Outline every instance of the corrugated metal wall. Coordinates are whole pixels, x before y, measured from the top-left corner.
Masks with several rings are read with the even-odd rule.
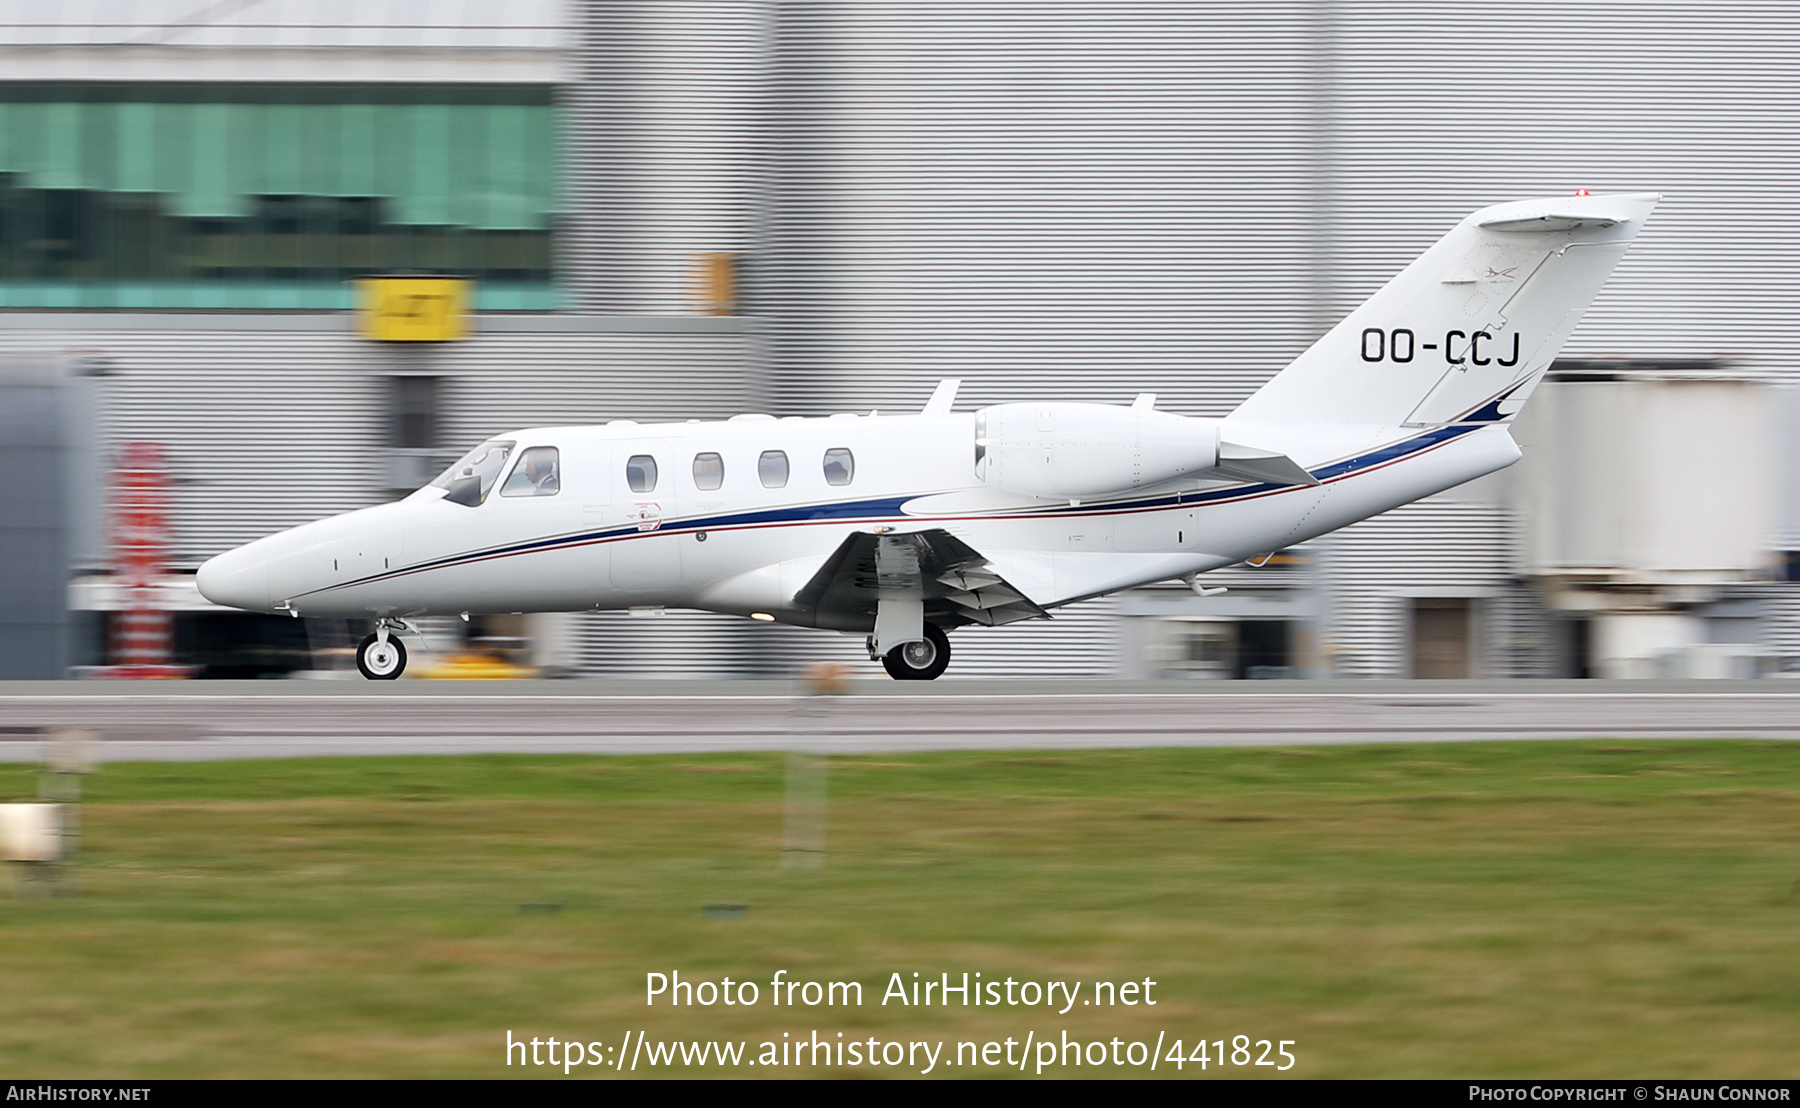
[[[1313,544],[1321,560],[1321,578],[1329,596],[1321,646],[1330,669],[1345,677],[1403,678],[1410,675],[1412,601],[1423,598],[1468,598],[1475,602],[1478,632],[1484,644],[1475,661],[1475,676],[1514,676],[1513,642],[1529,629],[1515,627],[1521,616],[1517,602],[1506,594],[1511,555],[1506,545],[1509,529],[1505,511],[1494,505],[1432,501],[1418,502],[1353,525]]]
[[[1566,349],[1568,354],[1738,355],[1781,368],[1795,365],[1794,349],[1782,339],[1796,284],[1791,259],[1800,243],[1800,221],[1793,218],[1793,170],[1800,152],[1800,7],[1791,2],[1709,4],[1516,0],[1479,4],[1359,1],[1336,3],[1333,212],[1339,222],[1334,307],[1346,312],[1450,222],[1482,203],[1576,190],[1660,190],[1667,198]]]
[[[769,277],[763,300],[772,318],[777,397],[783,411],[916,407],[937,377],[962,376],[967,404],[1043,395],[1121,401],[1140,390],[1161,393],[1166,408],[1222,413],[1303,348],[1312,335],[1316,256],[1308,9],[1304,4],[1014,3],[847,2],[775,4]]]
[[[1385,2],[1048,4],[1033,6],[841,0],[774,4],[771,285],[782,399],[795,409],[908,405],[932,378],[965,375],[972,400],[1034,392],[1110,397],[1141,386],[1199,411],[1226,408],[1474,207],[1510,198],[1592,190],[1660,189],[1668,200],[1569,348],[1569,353],[1732,354],[1794,366],[1779,342],[1800,223],[1791,218],[1791,168],[1800,158],[1800,5],[1740,5]]]
[[[283,528],[387,499],[381,489],[386,440],[386,375],[394,372],[444,375],[443,445],[453,451],[508,428],[537,424],[665,417],[673,411],[718,419],[741,410],[747,388],[747,330],[712,334],[555,332],[481,334],[459,344],[417,350],[378,346],[347,332],[285,329],[262,330],[53,331],[0,329],[0,352],[103,359],[110,369],[100,388],[104,447],[139,439],[163,444],[175,475],[175,563],[190,568],[214,553]]]
[[[1789,673],[1800,673],[1800,584],[1784,583],[1770,588],[1761,601],[1763,614],[1761,647],[1779,669]]]
[[[608,0],[576,4],[577,80],[561,97],[569,142],[566,155],[568,215],[560,245],[560,273],[575,311],[676,313],[697,311],[694,264],[700,253],[745,251],[749,240],[750,194],[759,91],[761,5],[741,2]]]

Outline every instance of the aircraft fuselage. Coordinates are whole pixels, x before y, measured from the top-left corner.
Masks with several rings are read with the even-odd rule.
[[[311,523],[249,544],[208,563],[202,586],[209,597],[246,609],[326,617],[594,610],[657,606],[772,616],[776,621],[856,631],[871,623],[796,606],[794,596],[849,533],[943,527],[986,556],[1008,581],[1045,609],[1135,585],[1202,572],[1295,543],[1507,465],[1519,455],[1504,427],[1471,425],[1396,435],[1393,429],[1319,428],[1327,456],[1305,459],[1323,483],[1304,487],[1195,477],[1109,499],[1074,503],[1000,493],[975,479],[973,413],[550,427],[514,431],[489,441],[512,444],[505,470],[532,448],[556,448],[559,488],[550,495],[504,495],[504,470],[479,505],[456,504],[442,488],[425,487],[403,500]],[[827,483],[826,452],[847,451],[851,467],[844,484]],[[780,476],[764,458],[773,451],[785,456],[786,480],[769,488]]]

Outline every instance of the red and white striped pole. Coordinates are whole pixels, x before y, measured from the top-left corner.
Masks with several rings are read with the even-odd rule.
[[[188,676],[191,668],[172,665],[172,624],[170,613],[161,606],[158,589],[168,567],[168,476],[159,444],[133,441],[122,446],[114,482],[112,509],[114,577],[124,603],[112,623],[109,648],[112,664],[105,668],[105,675],[117,678],[168,678]]]

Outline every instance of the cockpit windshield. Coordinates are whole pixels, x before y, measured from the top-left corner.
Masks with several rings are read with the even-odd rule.
[[[446,500],[467,506],[478,506],[484,502],[515,446],[514,441],[490,441],[477,447],[440,474],[429,485],[447,490]]]

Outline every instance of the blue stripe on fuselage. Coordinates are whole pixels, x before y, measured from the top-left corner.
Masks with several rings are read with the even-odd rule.
[[[687,519],[648,530],[631,525],[582,532],[456,554],[302,594],[306,596],[384,581],[422,572],[503,557],[632,538],[645,535],[816,522],[906,518],[900,508],[919,494],[754,510]],[[1302,487],[1265,482],[1200,492],[1184,492],[1134,500],[1079,505],[1056,504],[981,515],[982,519],[1029,519],[1145,511],[1164,507],[1215,504]],[[1404,440],[1310,471],[1322,483],[1342,479],[1429,449],[1484,426],[1492,419],[1441,426]],[[1501,396],[1477,409],[1496,408]]]

